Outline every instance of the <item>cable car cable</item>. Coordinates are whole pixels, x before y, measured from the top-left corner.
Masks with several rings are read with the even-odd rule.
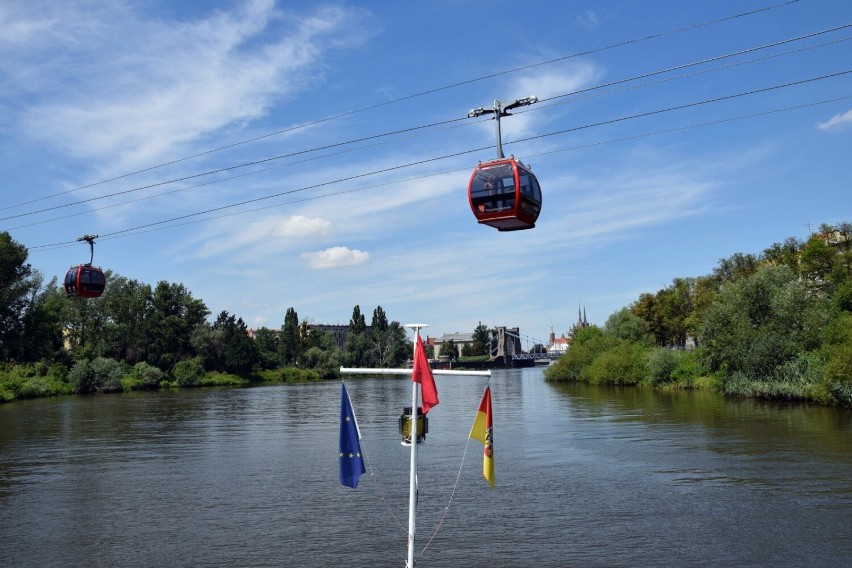
[[[721,66],[708,69],[694,71],[686,74],[660,79],[655,81],[638,84],[583,97],[578,97],[567,101],[563,101],[550,104],[539,104],[594,89],[584,89],[540,100],[536,106],[517,110],[512,114],[522,114],[530,112],[534,112],[561,105],[591,100],[600,97],[619,93],[691,77],[699,75],[723,70],[739,66],[760,62],[779,57],[783,57],[810,50],[828,46],[852,40],[852,35],[823,43],[743,61],[735,62]]]
[[[827,79],[834,78],[852,73],[852,69],[830,74],[739,93],[676,106],[598,122],[512,141],[506,144],[519,143],[600,126],[631,120],[723,101],[805,84]],[[490,149],[491,145],[436,157],[364,173],[266,196],[251,199],[177,217],[103,235],[102,237],[118,235],[136,230],[160,225],[193,217],[278,197],[307,190],[388,172],[485,150]],[[50,245],[43,245],[32,247],[33,250],[68,244],[68,242],[63,242]]]
[[[710,121],[650,132],[641,133],[636,135],[590,143],[538,153],[526,155],[528,158],[544,156],[583,149],[659,135],[679,132],[687,130],[732,122],[795,110],[852,99],[851,95],[798,105]],[[141,229],[119,235],[100,237],[107,240],[135,236],[146,233],[176,228],[189,225],[236,216],[312,200],[323,199],[390,185],[396,185],[410,181],[421,180],[425,178],[469,171],[469,167],[460,168],[398,180],[392,180],[387,182],[294,200],[279,204],[269,205],[247,210],[229,213],[203,219],[196,219],[163,227]],[[43,245],[34,249],[49,250],[68,247],[76,244],[74,241],[52,245]]]
[[[369,136],[271,157],[223,168],[182,177],[82,200],[0,218],[0,221],[9,220],[42,213],[143,190],[251,166],[304,154],[409,132],[431,128],[464,120],[464,118],[456,118]],[[814,37],[835,31],[852,27],[852,23],[840,26],[739,51],[647,73],[550,97],[541,101],[545,102],[567,97],[670,72],[728,58]],[[838,40],[770,56],[731,65],[740,65],[791,54],[848,40],[848,37]],[[629,88],[633,89],[703,73],[728,68],[724,66],[651,83],[647,83]],[[601,95],[620,92],[628,89],[605,92]],[[538,109],[550,108],[546,105]],[[194,187],[209,185],[205,183]],[[537,109],[530,109],[522,113]]]
[[[736,14],[620,42],[544,61],[494,73],[405,96],[319,119],[285,129],[202,152],[110,178],[46,196],[0,208],[1,211],[34,203],[129,177],[217,152],[285,133],[396,103],[489,79],[579,57],[681,33],[785,7],[798,2],[800,0],[790,0],[783,2]]]

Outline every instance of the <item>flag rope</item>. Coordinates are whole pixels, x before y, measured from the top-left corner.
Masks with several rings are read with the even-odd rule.
[[[434,531],[422,549],[417,559],[418,560],[422,559],[427,549],[441,528],[449,511],[451,505],[459,483],[471,438],[470,439],[470,434],[467,438],[460,465],[452,491],[447,504],[442,515],[439,520]],[[471,426],[470,433],[472,431],[476,421],[476,417]]]
[[[383,493],[379,479],[366,452],[362,446],[362,453],[367,463],[367,466],[370,472],[370,477],[375,483],[376,487],[376,491],[381,502],[382,502],[391,518],[404,533],[408,534],[408,530],[393,512],[386,498]]]

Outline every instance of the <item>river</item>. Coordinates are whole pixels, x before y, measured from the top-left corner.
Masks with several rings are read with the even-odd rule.
[[[494,417],[496,484],[492,490],[482,476],[482,445],[467,439],[487,378],[435,376],[441,403],[429,413],[429,433],[419,452],[418,567],[502,566],[539,567],[838,566],[852,558],[852,411],[809,406],[726,399],[712,392],[663,393],[634,388],[604,388],[546,383],[540,368],[495,372],[490,379]],[[355,490],[339,485],[337,459],[340,382],[282,385],[235,389],[200,389],[31,400],[0,405],[0,567],[248,567],[405,566],[409,451],[400,444],[396,419],[410,399],[410,378],[356,378],[345,381],[362,430],[369,470]]]

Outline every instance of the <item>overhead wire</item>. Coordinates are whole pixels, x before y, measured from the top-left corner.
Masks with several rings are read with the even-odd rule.
[[[348,176],[340,179],[323,182],[270,195],[245,200],[171,218],[101,235],[101,238],[124,234],[216,212],[330,185],[395,171],[406,168],[460,156],[487,149],[492,146],[487,146],[453,153]],[[829,74],[738,93],[635,114],[597,122],[511,141],[505,144],[520,143],[577,131],[661,114],[738,98],[838,77],[852,73],[852,69]],[[76,241],[66,241],[58,243],[31,247],[31,250],[42,250],[76,243]]]
[[[298,161],[244,173],[184,187],[127,201],[90,209],[84,211],[25,224],[8,228],[11,230],[24,228],[48,223],[77,216],[85,215],[165,196],[214,184],[223,183],[249,176],[260,174],[294,165],[372,148],[390,143],[389,141],[381,141],[373,144],[308,158]],[[600,97],[691,77],[698,75],[744,65],[751,64],[851,40],[852,36],[848,36],[831,41],[752,59],[732,63],[719,67],[695,71],[690,73],[639,84],[608,91],[584,97],[571,98],[571,100],[517,109],[514,113],[519,114],[538,111],[555,106],[589,100]],[[557,100],[568,95],[560,95],[539,101],[543,102]],[[581,89],[568,94],[587,92],[593,89]],[[603,87],[624,82],[616,81],[599,86]],[[445,129],[455,129],[465,125],[453,125]],[[647,77],[656,73],[641,75]]]
[[[393,104],[478,82],[575,58],[602,52],[659,38],[686,32],[782,8],[798,2],[800,0],[788,0],[783,2],[682,27],[655,33],[539,62],[497,72],[404,96],[318,119],[277,131],[219,147],[145,168],[49,195],[7,206],[0,207],[0,211],[11,209],[94,187],[193,159],[279,135]]]
[[[468,117],[461,117],[377,134],[256,160],[132,188],[73,202],[7,216],[0,218],[1,222],[70,207],[153,188],[261,164],[320,151],[437,127],[464,121]],[[647,78],[697,66],[811,38],[852,27],[851,23],[815,32],[700,60],[580,89],[543,99],[539,102],[547,102]],[[634,86],[622,90],[634,89],[722,69],[733,66],[746,64],[791,54],[848,40],[848,37],[817,45],[730,65]],[[531,107],[515,113],[534,112],[545,107]],[[620,91],[616,90],[606,92],[596,96],[608,95]],[[209,182],[192,187],[201,187],[215,182]],[[165,192],[159,195],[166,195],[173,192]],[[571,102],[583,99],[572,99]]]
[[[525,157],[532,158],[601,146],[666,134],[670,134],[684,131],[775,114],[852,99],[852,95],[848,95],[797,105],[699,123],[690,124],[672,128],[642,133],[624,137],[588,143],[531,154]],[[386,182],[303,198],[289,201],[200,219],[171,224],[167,226],[141,229],[119,235],[113,234],[104,236],[102,240],[109,240],[169,229],[261,211],[293,204],[322,199],[393,185],[434,177],[469,171],[469,168],[457,168],[439,172],[401,179],[396,179]],[[77,241],[44,246],[44,250],[63,248],[77,245]]]

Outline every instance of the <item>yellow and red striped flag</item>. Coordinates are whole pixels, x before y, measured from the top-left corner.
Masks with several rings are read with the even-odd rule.
[[[478,440],[484,445],[483,460],[483,475],[488,482],[490,487],[494,487],[494,477],[493,427],[491,403],[490,386],[487,386],[481,400],[475,421],[469,437]]]

